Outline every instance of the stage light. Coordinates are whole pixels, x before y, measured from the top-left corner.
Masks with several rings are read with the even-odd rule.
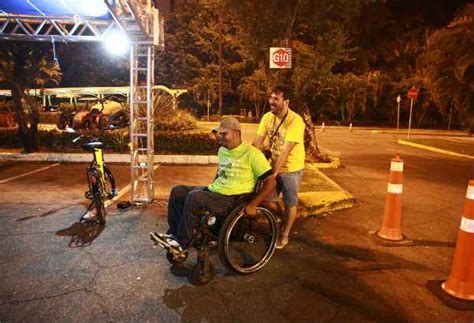
[[[131,44],[129,39],[126,34],[121,31],[117,30],[112,30],[104,35],[103,43],[106,49],[111,55],[116,56],[121,56],[129,52]]]

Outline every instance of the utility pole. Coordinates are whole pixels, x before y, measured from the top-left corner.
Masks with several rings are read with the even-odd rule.
[[[411,99],[410,106],[409,122],[408,129],[408,133],[407,138],[409,141],[410,137],[411,128],[412,118],[412,111],[413,107],[414,99]]]
[[[453,105],[451,102],[450,107],[448,122],[448,130],[450,130],[451,123],[452,113],[452,109]]]
[[[207,93],[207,121],[211,120],[210,119],[210,91],[208,88]]]

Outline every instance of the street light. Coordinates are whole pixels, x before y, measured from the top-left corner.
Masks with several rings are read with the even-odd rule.
[[[399,94],[396,99],[397,103],[397,130],[399,130],[399,126],[400,114],[400,106],[401,98]]]
[[[115,29],[109,32],[104,35],[103,43],[106,49],[111,55],[116,56],[121,56],[127,53],[130,49],[131,44],[129,39],[126,34],[121,31]]]

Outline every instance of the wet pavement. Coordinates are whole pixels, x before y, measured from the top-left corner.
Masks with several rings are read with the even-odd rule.
[[[471,161],[397,145],[394,135],[327,133],[318,133],[319,143],[342,159],[343,168],[323,171],[357,198],[358,207],[298,220],[294,228],[291,242],[285,249],[276,252],[270,263],[259,272],[244,277],[230,273],[220,264],[217,254],[213,253],[211,259],[216,269],[216,276],[208,285],[197,287],[189,283],[189,267],[195,262],[195,254],[189,255],[187,267],[171,269],[163,251],[153,246],[148,236],[148,231],[164,231],[166,227],[166,198],[171,186],[178,183],[202,184],[213,179],[215,166],[161,166],[157,169],[156,202],[150,206],[119,212],[114,206],[110,207],[106,227],[77,223],[84,210],[85,164],[62,164],[0,184],[0,245],[0,321],[153,321],[168,322],[185,321],[233,322],[256,321],[262,322],[317,321],[449,321],[470,322],[474,321],[474,311],[459,311],[446,306],[426,287],[429,282],[445,279],[449,273],[456,234],[462,210],[468,177],[474,179],[474,166]],[[372,242],[367,232],[379,228],[382,218],[389,163],[395,152],[400,152],[405,162],[403,206],[403,233],[415,241],[414,245],[394,248],[380,246]],[[0,163],[0,179],[6,179],[53,164],[5,161]],[[128,165],[112,164],[111,168],[117,178],[119,188],[129,184]]]

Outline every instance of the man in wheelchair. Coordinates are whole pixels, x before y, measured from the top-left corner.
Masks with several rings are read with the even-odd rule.
[[[244,211],[249,215],[255,215],[257,211],[257,206],[272,192],[276,185],[276,181],[272,173],[270,164],[261,151],[249,144],[242,142],[240,122],[235,118],[226,118],[221,121],[219,127],[213,129],[221,146],[218,152],[219,165],[216,176],[212,183],[207,186],[189,186],[179,185],[172,188],[168,204],[168,220],[169,228],[167,232],[160,234],[152,232],[151,237],[155,242],[165,248],[177,257],[186,250],[193,237],[195,227],[199,220],[199,216],[195,212],[204,209],[213,214],[223,214],[243,196],[253,192],[257,181],[264,183],[261,188],[246,206]]]

